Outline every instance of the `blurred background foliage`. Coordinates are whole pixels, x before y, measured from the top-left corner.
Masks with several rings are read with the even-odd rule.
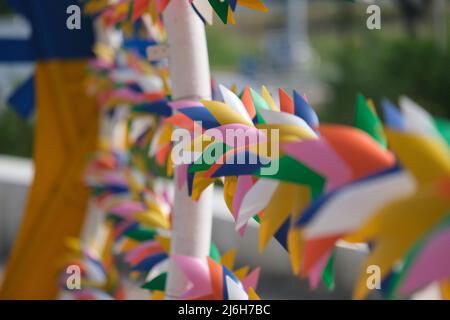
[[[8,14],[12,12],[10,8],[7,6],[6,1],[7,0],[0,0],[0,14]]]
[[[289,75],[289,87],[297,89],[308,95],[314,95],[303,85],[310,83],[321,87],[320,94],[311,102],[325,120],[349,123],[353,120],[353,111],[356,93],[361,93],[373,99],[378,106],[384,96],[395,103],[401,94],[406,94],[435,115],[450,118],[450,51],[446,44],[450,40],[448,31],[449,1],[444,0],[448,8],[440,12],[445,30],[436,31],[436,13],[431,6],[441,0],[378,0],[382,10],[382,30],[369,31],[366,27],[366,3],[355,4],[340,0],[310,0],[308,8],[308,39],[314,55],[306,67],[298,69],[277,67],[283,60],[287,60],[287,53],[282,44],[286,42],[287,11],[284,0],[266,0],[272,9],[267,15],[244,10],[237,17],[238,24],[233,26],[216,23],[207,29],[208,42],[211,66],[220,81],[222,73],[227,73],[229,78],[242,77],[256,87],[266,84],[273,85],[272,89],[278,86],[285,86]],[[0,100],[0,154],[31,156],[33,120],[25,121],[18,118],[13,112],[2,106]],[[9,14],[4,0],[0,0],[0,13]]]
[[[446,44],[450,41],[448,20],[450,7],[448,0],[444,0],[447,8],[437,16],[432,6],[440,0],[394,0],[376,1],[381,6],[382,30],[367,30],[366,25],[368,4],[362,3],[357,4],[336,0],[309,0],[308,21],[308,31],[310,44],[315,56],[305,70],[298,70],[298,79],[302,78],[305,72],[319,80],[327,92],[314,104],[324,120],[351,123],[353,119],[353,112],[356,94],[361,93],[375,101],[378,106],[384,97],[396,103],[400,95],[408,95],[436,116],[450,117],[450,51]],[[242,73],[243,61],[247,61],[251,58],[261,64],[270,64],[271,61],[264,58],[273,39],[285,32],[286,10],[271,10],[270,15],[254,16],[249,14],[235,27],[216,25],[208,29],[208,39],[210,46],[210,60],[214,70],[237,70]],[[273,85],[282,84],[288,70],[283,70],[273,76],[270,83],[258,83]],[[294,80],[293,88],[303,91],[300,79],[297,87]],[[436,18],[441,18],[441,25],[437,25]],[[284,52],[279,50],[280,56]]]
[[[32,153],[33,139],[33,134],[34,130],[32,121],[25,120],[19,117],[15,112],[10,109],[5,109],[0,116],[0,154],[6,154],[14,156],[31,157]]]
[[[359,92],[379,103],[383,97],[396,102],[400,94],[408,95],[435,115],[450,118],[450,72],[450,56],[449,51],[445,51],[440,48],[432,41],[428,39],[415,40],[407,38],[392,40],[385,40],[379,36],[371,37],[371,41],[356,39],[345,40],[342,47],[336,50],[334,57],[334,62],[338,72],[334,77],[324,77],[330,87],[333,97],[322,110],[332,119],[347,122],[352,120],[353,102],[355,98],[355,93]]]

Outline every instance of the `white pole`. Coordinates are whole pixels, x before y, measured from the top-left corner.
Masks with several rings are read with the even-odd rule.
[[[290,53],[290,57],[295,65],[301,66],[308,62],[312,58],[312,53],[309,41],[308,30],[308,0],[287,0],[286,10],[287,12],[287,24],[288,42]]]
[[[206,38],[204,25],[202,21],[196,14],[187,0],[172,0],[163,14],[164,23],[167,31],[169,49],[169,67],[171,75],[172,93],[173,100],[188,99],[211,99],[211,82]],[[188,197],[186,189],[179,190],[175,187],[172,239],[171,240],[171,253],[196,257],[204,257],[209,255],[211,237],[212,217],[212,195],[213,189],[211,185],[203,194],[198,202],[194,202]],[[189,283],[173,260],[170,260],[166,288],[166,299],[175,299],[187,290]]]
[[[434,34],[436,42],[443,50],[447,50],[447,14],[446,7],[447,5],[446,0],[434,0],[432,5],[433,19],[433,24]]]
[[[102,223],[104,220],[104,213],[98,208],[96,206],[92,200],[89,203],[84,225],[80,236],[82,243],[87,244],[93,241],[100,245],[105,241],[104,237],[105,233],[102,230]],[[121,31],[113,28],[108,28],[103,25],[98,17],[93,23],[94,31],[96,42],[107,46],[117,50],[120,48],[123,42],[123,35]],[[114,136],[114,121],[100,114],[99,123],[99,138],[111,141],[113,146],[118,147],[119,145],[117,140]],[[110,3],[114,3],[118,0],[110,0]],[[121,125],[124,129],[125,122]]]

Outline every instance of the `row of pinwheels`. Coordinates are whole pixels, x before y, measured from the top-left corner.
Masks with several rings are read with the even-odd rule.
[[[118,134],[103,134],[99,149],[86,173],[86,181],[92,192],[95,210],[103,212],[104,222],[91,239],[78,240],[68,239],[73,253],[66,257],[65,264],[78,265],[82,272],[81,290],[69,290],[70,297],[76,299],[125,299],[130,286],[138,285],[150,291],[153,299],[163,298],[170,250],[170,221],[172,206],[167,191],[156,192],[154,188],[155,164],[165,166],[170,144],[160,147],[162,136],[170,142],[170,125],[162,125],[161,117],[173,114],[166,101],[169,93],[165,69],[150,64],[134,51],[126,50],[111,52],[107,47],[96,48],[97,58],[90,67],[89,91],[97,96],[104,118],[104,123],[112,123],[112,131],[121,123],[126,123],[125,129],[118,136],[122,142],[117,146]],[[259,275],[259,268],[250,272],[248,267],[234,270],[234,249],[221,256],[217,248],[212,242],[210,257],[199,259],[180,256],[174,258],[193,285],[181,298],[188,299],[259,299],[255,291]],[[68,274],[63,274],[61,285],[63,289],[67,289]],[[148,151],[155,142],[158,147],[149,158]],[[128,272],[133,284],[122,275]]]
[[[134,283],[139,283],[142,288],[150,291],[153,299],[163,299],[170,251],[170,223],[171,203],[166,193],[159,194],[151,191],[138,183],[127,164],[123,161],[126,157],[110,152],[102,152],[97,155],[87,173],[88,184],[93,191],[96,207],[103,212],[105,220],[101,229],[91,243],[83,244],[72,238],[68,241],[73,253],[66,257],[65,264],[76,265],[80,267],[82,274],[81,290],[68,290],[74,299],[123,299],[127,297],[127,288],[134,288],[123,275],[125,270]],[[174,256],[181,269],[192,283],[192,288],[179,298],[188,299],[258,299],[255,290],[259,276],[259,269],[249,272],[248,266],[233,271],[235,251],[231,250],[222,256],[212,242],[210,256],[202,259],[179,256]],[[62,287],[66,289],[67,273],[62,280]]]
[[[441,119],[434,119],[423,109],[407,98],[400,98],[401,112],[389,102],[383,104],[386,127],[379,119],[372,102],[359,95],[357,101],[354,127],[332,124],[322,124],[305,98],[295,91],[293,99],[280,89],[278,106],[264,87],[261,94],[247,87],[239,95],[221,86],[223,101],[181,101],[169,103],[175,112],[168,121],[192,132],[192,143],[184,148],[194,154],[191,162],[177,167],[184,174],[183,183],[187,183],[190,194],[196,199],[207,186],[217,180],[224,181],[224,198],[236,221],[236,229],[243,232],[249,219],[254,218],[260,222],[260,250],[274,236],[290,253],[294,273],[309,277],[314,288],[322,278],[328,286],[332,286],[333,251],[338,240],[369,243],[372,248],[363,268],[354,293],[356,298],[365,298],[368,293],[366,268],[371,265],[379,266],[384,281],[383,289],[388,297],[405,297],[433,282],[445,283],[449,279],[448,224],[450,217],[450,172],[449,123]],[[242,135],[259,137],[230,144],[225,135],[238,131]],[[277,154],[268,154],[263,144],[273,144],[273,129],[278,133],[279,149]],[[239,163],[239,159],[252,159],[251,155],[260,161]],[[200,145],[201,156],[192,147]],[[194,134],[200,125],[200,137]],[[201,161],[212,156],[214,161]]]
[[[334,244],[340,239],[351,241],[369,241],[374,240],[356,238],[358,228],[387,204],[413,193],[417,186],[413,170],[403,163],[393,141],[396,131],[408,135],[420,135],[428,132],[428,136],[441,142],[439,150],[448,153],[448,146],[441,141],[448,138],[448,124],[442,120],[431,121],[429,116],[421,109],[405,98],[401,100],[403,115],[389,103],[384,103],[384,112],[388,130],[384,130],[371,102],[360,96],[357,105],[354,128],[336,125],[319,124],[318,118],[304,97],[295,92],[293,99],[282,90],[279,91],[280,101],[279,108],[265,87],[260,94],[248,87],[238,96],[228,89],[220,87],[224,102],[179,102],[167,103],[160,93],[155,103],[148,99],[144,107],[142,101],[123,94],[123,87],[116,83],[108,97],[119,97],[117,101],[105,99],[102,104],[108,106],[120,103],[128,104],[133,110],[167,116],[156,130],[143,130],[136,140],[141,150],[151,149],[141,154],[143,159],[154,156],[158,165],[167,163],[168,173],[172,167],[170,153],[172,145],[171,135],[174,128],[181,127],[194,132],[201,120],[201,131],[204,136],[214,136],[212,128],[223,132],[230,130],[242,130],[246,133],[256,132],[256,136],[264,137],[271,128],[279,130],[280,150],[279,159],[271,159],[278,171],[272,175],[262,174],[262,169],[268,166],[261,163],[229,165],[227,159],[259,152],[259,144],[270,139],[257,139],[256,146],[246,141],[236,146],[228,146],[222,141],[202,145],[203,151],[210,155],[212,149],[217,157],[211,166],[200,162],[178,166],[177,170],[184,172],[177,182],[178,187],[188,182],[188,190],[196,200],[204,188],[216,180],[223,180],[225,199],[237,223],[237,229],[244,233],[246,222],[253,217],[261,222],[261,250],[273,235],[290,252],[294,272],[303,276],[309,275],[314,288],[321,277],[330,288],[333,284],[332,268]],[[391,266],[405,256],[399,256],[386,267],[382,264],[386,274],[394,276],[396,285],[390,284],[388,295],[395,296],[393,290],[398,288],[402,273]],[[398,162],[392,151],[386,149],[389,140],[390,147],[400,157]],[[125,83],[132,88],[137,88],[136,83]],[[365,282],[362,277],[359,288],[364,288]],[[401,292],[407,295],[413,291]],[[405,152],[416,150],[407,148]],[[432,165],[432,158],[427,160]]]
[[[165,165],[169,174],[175,169],[179,171],[175,185],[180,188],[186,183],[191,196],[196,200],[207,186],[220,180],[224,185],[224,198],[236,222],[236,229],[243,235],[248,220],[255,219],[260,223],[260,250],[274,236],[289,253],[294,274],[304,277],[308,276],[313,288],[322,279],[329,288],[333,286],[334,249],[338,241],[369,243],[370,254],[363,266],[355,291],[355,298],[364,298],[368,293],[365,268],[374,264],[380,268],[383,279],[383,291],[388,298],[405,297],[433,282],[439,282],[448,298],[449,260],[448,254],[450,201],[449,182],[450,171],[449,126],[447,121],[433,118],[406,97],[400,100],[401,111],[388,102],[383,103],[384,126],[379,118],[372,102],[359,95],[357,101],[354,127],[321,123],[305,97],[294,91],[293,98],[280,89],[278,104],[264,86],[261,93],[247,87],[239,94],[224,87],[220,88],[223,101],[171,101],[166,71],[127,53],[120,59],[106,59],[94,65],[95,75],[94,87],[102,105],[112,113],[117,105],[126,105],[131,114],[126,139],[130,159],[128,172],[138,169],[146,173],[154,170],[155,164]],[[213,264],[214,258],[195,259],[175,257],[194,286],[185,297],[209,297],[222,298],[253,297],[252,285],[244,284],[245,276],[213,279],[213,275],[230,273]],[[148,274],[146,285],[160,296],[165,277],[164,268],[155,267],[163,263],[162,253],[167,257],[167,234],[152,231],[153,238],[133,239],[135,247],[124,250],[126,260],[136,266],[142,262],[142,274]],[[154,25],[159,23],[159,16],[169,1],[120,1],[113,5],[106,5],[106,1],[90,1],[90,10],[99,12],[107,25],[132,25],[144,13],[149,13]],[[172,131],[181,128],[191,132],[192,141],[184,147],[186,153],[191,153],[193,161],[174,166]],[[206,7],[215,9],[226,23],[225,17],[230,18],[237,4],[249,4],[253,1],[222,1],[226,15],[217,10],[212,1],[204,2]],[[155,228],[144,223],[130,211],[128,223],[138,228]],[[257,138],[230,143],[225,137],[230,133]],[[142,202],[142,188],[134,188],[127,201]],[[192,1],[193,7],[205,20],[210,21],[200,8],[201,1]],[[100,46],[96,52],[105,58],[115,56]],[[247,290],[229,292],[240,282],[235,279],[242,279],[240,287]],[[161,80],[155,90],[155,80],[148,83],[150,77]],[[106,216],[110,216],[109,207],[104,207]],[[118,191],[125,185],[113,185]],[[162,259],[154,263],[156,253]],[[200,275],[195,270],[207,270]],[[148,208],[144,201],[141,208]]]

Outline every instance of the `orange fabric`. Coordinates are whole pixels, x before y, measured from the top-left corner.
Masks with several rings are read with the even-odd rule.
[[[28,198],[23,220],[6,268],[0,294],[0,299],[56,299],[57,292],[58,262],[67,249],[64,244],[65,238],[79,236],[87,209],[88,191],[83,182],[83,175],[88,155],[95,150],[98,130],[98,109],[94,100],[86,95],[84,85],[86,62],[81,60],[78,61],[62,61],[38,63],[36,69],[36,99],[37,113],[34,152],[35,176]]]

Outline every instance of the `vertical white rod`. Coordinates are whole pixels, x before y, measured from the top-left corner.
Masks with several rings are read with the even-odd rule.
[[[287,21],[288,42],[290,53],[290,58],[295,65],[301,65],[306,63],[311,57],[311,50],[308,33],[308,0],[288,0],[286,5]]]
[[[211,82],[205,28],[203,22],[196,14],[187,0],[172,0],[163,15],[164,22],[167,32],[169,51],[169,67],[171,75],[172,94],[173,100],[188,99],[211,99]],[[204,257],[209,255],[211,237],[212,217],[212,198],[213,186],[203,192],[203,194],[198,202],[194,202],[188,197],[186,189],[179,190],[175,187],[173,226],[171,242],[171,253],[196,257]],[[170,260],[166,288],[166,299],[175,299],[187,290],[189,283],[173,260]]]
[[[448,49],[447,48],[447,13],[446,8],[447,4],[446,0],[434,0],[432,5],[433,23],[434,35],[436,43],[444,50]]]
[[[102,223],[104,219],[104,213],[96,207],[92,200],[91,200],[88,206],[88,210],[80,237],[82,242],[86,244],[94,240],[100,243],[102,242],[104,233],[101,232]],[[116,50],[120,48],[123,42],[123,35],[121,31],[113,28],[108,28],[103,25],[98,17],[93,23],[95,39],[97,43],[103,44]],[[113,145],[117,144],[114,138],[114,125],[113,121],[106,117],[100,115],[99,120],[99,139],[109,139]],[[118,2],[115,0],[110,0],[110,3]]]

